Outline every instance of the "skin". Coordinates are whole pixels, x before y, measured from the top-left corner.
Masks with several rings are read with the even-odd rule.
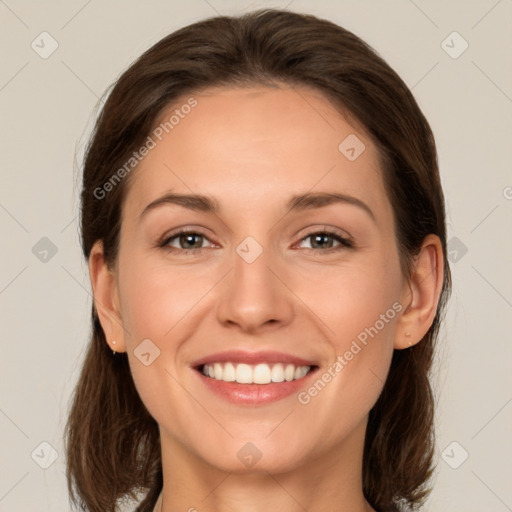
[[[104,263],[101,241],[94,245],[89,264],[95,302],[108,343],[119,352],[127,352],[137,391],[160,427],[164,477],[163,504],[158,502],[155,511],[263,512],[270,509],[290,512],[335,510],[371,512],[362,492],[362,453],[368,414],[383,388],[394,349],[405,349],[421,340],[433,322],[442,283],[443,261],[440,240],[433,234],[425,239],[409,280],[402,275],[394,235],[393,212],[385,191],[375,145],[361,127],[347,121],[319,92],[281,87],[215,88],[194,95],[199,104],[147,155],[132,175],[122,213],[119,255],[112,269]],[[300,404],[295,394],[268,405],[238,406],[212,395],[189,364],[203,356],[229,349],[281,351],[318,362],[320,376],[348,349],[361,331],[373,325],[396,302],[403,307],[308,404]],[[337,192],[356,197],[368,205],[375,219],[356,205],[340,203],[304,211],[288,212],[285,205],[291,195],[318,191]],[[214,197],[221,207],[218,214],[194,211],[169,203],[151,209],[140,217],[146,206],[169,191],[202,194]],[[354,161],[349,161],[337,146],[351,133],[365,143],[365,151]],[[135,358],[134,349],[148,337],[162,351],[148,367]],[[241,258],[235,248],[249,235],[264,249],[252,264]],[[168,242],[181,253],[158,247],[159,239],[177,232],[186,226],[206,236]],[[347,248],[331,237],[315,245],[314,233],[323,232],[330,227],[354,239],[354,248]],[[251,468],[241,463],[236,453],[249,441],[261,452],[261,459]],[[191,247],[205,247],[200,253],[191,253]],[[188,96],[168,110],[185,103]]]

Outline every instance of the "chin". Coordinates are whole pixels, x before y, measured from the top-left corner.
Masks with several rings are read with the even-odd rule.
[[[222,444],[217,442],[214,446],[199,446],[194,450],[199,457],[208,464],[222,471],[241,475],[248,474],[269,473],[273,474],[284,473],[294,470],[304,462],[308,455],[304,452],[305,446],[302,441],[300,448],[292,443],[286,443],[276,439],[273,440],[247,436],[243,439],[231,438]]]

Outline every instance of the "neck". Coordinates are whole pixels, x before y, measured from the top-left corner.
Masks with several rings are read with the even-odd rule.
[[[362,449],[364,441],[364,424],[362,428],[354,433],[357,439],[345,439],[343,444],[323,454],[313,457],[288,471],[276,473],[262,467],[249,473],[240,473],[223,471],[208,464],[186,450],[183,446],[161,431],[163,472],[164,482],[163,490],[153,512],[229,512],[241,510],[245,512],[268,512],[268,510],[285,510],[289,512],[312,512],[346,510],[353,512],[375,512],[365,499],[362,490]]]

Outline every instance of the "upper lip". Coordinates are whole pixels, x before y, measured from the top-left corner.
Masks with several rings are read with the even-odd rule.
[[[191,366],[195,368],[208,364],[226,362],[251,364],[268,363],[285,363],[292,364],[296,366],[315,366],[315,362],[302,358],[281,352],[269,351],[252,352],[236,350],[230,350],[209,355],[191,362]]]

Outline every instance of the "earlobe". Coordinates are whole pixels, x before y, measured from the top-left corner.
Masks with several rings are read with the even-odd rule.
[[[116,280],[114,274],[105,261],[102,241],[98,239],[92,247],[89,258],[89,272],[95,307],[96,311],[107,341],[111,349],[117,352],[124,352],[126,351],[122,318],[120,312],[119,299]]]
[[[430,233],[424,240],[419,254],[415,258],[411,276],[402,297],[402,304],[406,305],[397,325],[394,344],[394,349],[405,349],[421,341],[430,328],[435,317],[442,287],[444,272],[444,263],[442,247],[439,237]]]

